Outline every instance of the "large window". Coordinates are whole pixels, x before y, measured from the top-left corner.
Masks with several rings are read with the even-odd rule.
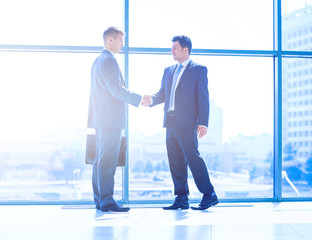
[[[1,70],[0,75],[0,109],[1,113],[0,138],[0,180],[1,188],[0,201],[11,200],[34,200],[38,201],[57,200],[90,199],[91,187],[90,180],[91,168],[84,165],[84,148],[86,132],[86,124],[90,70],[95,54],[87,54],[43,53],[2,53],[0,57]]]
[[[283,7],[284,10],[282,18],[283,50],[289,51],[283,59],[282,66],[282,82],[283,98],[282,102],[283,122],[283,128],[282,133],[283,137],[282,150],[282,159],[283,163],[282,174],[283,197],[312,197],[312,193],[311,189],[312,183],[312,90],[312,15],[312,1],[293,1],[283,0]]]
[[[272,58],[233,57],[192,56],[192,59],[208,67],[208,82],[210,94],[211,111],[208,135],[199,141],[201,153],[209,169],[212,181],[219,196],[225,198],[273,197],[272,175],[273,157],[273,62]],[[148,109],[140,108],[141,109],[130,108],[130,170],[130,188],[131,198],[136,199],[172,198],[172,182],[168,165],[165,143],[165,131],[162,127],[163,121],[163,105]],[[145,55],[136,55],[130,57],[130,80],[132,89],[150,94],[155,93],[159,90],[164,67],[169,64],[174,64],[171,56]],[[201,196],[189,173],[191,197],[197,198]]]
[[[286,197],[311,197],[312,195],[311,189],[312,183],[312,66],[312,60],[305,58],[285,58],[283,61],[283,106],[283,163],[283,195]]]
[[[171,40],[174,35],[188,35],[193,43],[192,60],[207,66],[211,109],[208,134],[199,141],[199,150],[206,163],[218,197],[225,200],[274,200],[311,198],[312,172],[312,59],[312,0],[257,0],[187,1],[99,0],[83,1],[77,0],[31,1],[11,0],[0,3],[0,74],[0,202],[92,202],[92,188],[91,183],[92,167],[84,163],[86,136],[94,130],[86,128],[88,107],[91,65],[103,46],[102,33],[109,26],[118,26],[126,31],[125,48],[117,58],[130,90],[143,94],[153,94],[159,90],[164,68],[175,63],[170,53]],[[163,124],[163,105],[151,108],[129,106],[128,155],[126,168],[117,168],[115,180],[115,199],[127,202],[151,202],[173,200],[173,186],[168,165]],[[201,198],[189,171],[189,182],[192,200]]]
[[[0,1],[0,27],[1,35],[0,44],[40,45],[55,45],[78,46],[101,46],[103,43],[101,37],[104,28],[111,25],[122,26],[123,0],[91,0],[87,2],[82,0],[27,0],[29,1],[20,0]]]
[[[135,47],[168,47],[168,43],[172,36],[184,34],[190,36],[196,45],[196,48],[211,49],[251,49],[272,50],[273,46],[272,35],[273,37],[273,26],[272,22],[273,16],[273,4],[271,0],[256,1],[242,0],[233,1],[231,0],[211,1],[201,0],[194,0],[190,2],[186,0],[174,1],[159,0],[153,2],[141,0],[130,1],[130,26],[131,31],[130,46]]]

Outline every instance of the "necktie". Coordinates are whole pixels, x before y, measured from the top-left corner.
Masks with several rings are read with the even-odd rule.
[[[184,65],[180,64],[179,65],[176,70],[173,76],[171,87],[170,97],[169,106],[169,110],[172,109],[173,105],[174,94],[175,92],[175,88],[177,81],[178,77],[183,66]]]

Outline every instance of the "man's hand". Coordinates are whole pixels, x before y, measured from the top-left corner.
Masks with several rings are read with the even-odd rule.
[[[199,127],[198,125],[197,133],[199,138],[201,138],[207,134],[207,127],[205,126],[200,125]]]
[[[141,104],[142,106],[147,107],[151,105],[152,104],[152,100],[151,96],[147,95],[144,95],[142,99]]]

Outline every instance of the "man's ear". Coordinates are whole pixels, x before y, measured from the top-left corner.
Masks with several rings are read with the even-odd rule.
[[[186,46],[183,50],[185,53],[189,54],[189,50]]]
[[[113,38],[112,36],[108,36],[107,40],[108,40],[109,43],[112,42]]]

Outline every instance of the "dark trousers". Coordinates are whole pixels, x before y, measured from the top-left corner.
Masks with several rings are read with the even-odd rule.
[[[184,129],[174,126],[176,127],[167,127],[166,134],[166,143],[170,169],[174,185],[174,195],[185,195],[189,194],[189,190],[187,180],[188,174],[187,170],[187,166],[189,166],[193,176],[196,185],[198,189],[201,193],[211,195],[213,190],[213,187],[211,183],[206,165],[199,153],[198,148],[198,141],[196,131],[196,129]]]
[[[115,202],[113,198],[114,188],[114,176],[117,168],[119,152],[121,139],[121,129],[95,129],[96,148],[95,153],[95,160],[93,165],[92,182],[94,197],[94,202],[102,207],[111,204]]]

